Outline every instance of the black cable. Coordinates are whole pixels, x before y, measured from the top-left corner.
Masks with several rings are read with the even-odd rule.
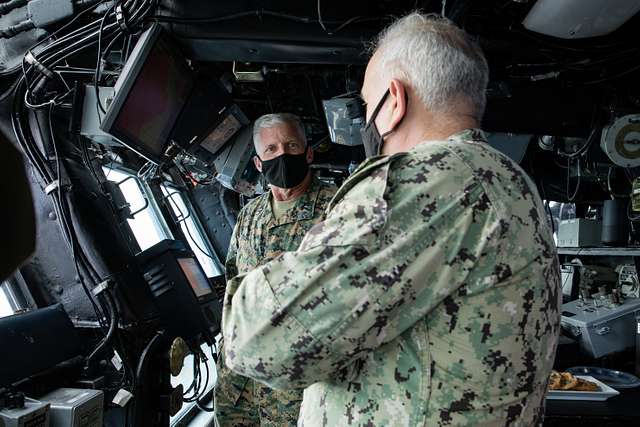
[[[40,52],[41,62],[48,63],[56,53],[63,55],[68,52],[62,52],[62,47],[74,40],[82,42],[88,41],[87,40],[86,36],[95,37],[98,29],[102,20],[98,19],[82,27],[76,29],[53,42]],[[80,16],[76,16],[72,21],[54,34],[57,35],[62,30],[66,28],[74,22]],[[87,13],[96,7],[98,5],[95,5],[83,11],[80,15]],[[127,0],[125,7],[131,6],[132,4],[131,0]],[[40,42],[30,49],[32,49],[42,43]],[[82,37],[86,37],[83,40]]]
[[[591,131],[584,145],[574,153],[568,153],[562,152],[558,150],[556,152],[559,156],[564,157],[571,159],[579,157],[586,153],[587,151],[596,139],[596,133],[600,130],[598,127],[594,127]]]
[[[86,36],[88,33],[91,38],[91,33],[95,31],[94,27],[101,21],[97,20],[85,26],[75,30],[50,44],[38,53],[38,61],[44,66],[54,66],[58,63],[51,60],[55,58],[56,53],[62,52],[64,50],[60,48],[75,37]],[[28,85],[27,95],[35,87],[42,78],[36,79],[36,82],[30,82],[28,76],[28,71],[33,70],[33,66],[30,66],[28,70],[25,70],[24,65],[24,57],[23,59],[22,66],[25,79],[29,82]],[[63,29],[72,24],[79,16],[77,16],[72,21],[63,27]],[[93,6],[81,12],[81,15],[93,9]],[[44,40],[31,47],[30,52],[44,41]],[[93,43],[89,43],[84,47],[89,48]],[[67,59],[64,55],[60,60]],[[54,33],[54,34],[58,34],[62,29]],[[81,42],[88,39],[86,37]]]
[[[573,196],[569,196],[570,174],[571,166],[571,158],[567,158],[567,197],[568,201],[573,202],[577,194],[580,187],[581,181],[580,158],[577,159],[577,181],[575,189],[572,195]]]
[[[147,344],[143,350],[140,357],[139,362],[136,369],[136,380],[138,385],[143,381],[141,381],[146,372],[147,365],[150,354],[154,352],[161,341],[164,337],[164,331],[158,331],[154,336]]]
[[[142,352],[135,372],[135,389],[134,398],[135,399],[142,394],[141,385],[143,383],[143,379],[146,374],[148,364],[148,360],[151,354],[156,351],[157,347],[159,346],[165,335],[164,331],[158,331],[145,347]],[[134,423],[136,423],[137,417],[135,401],[134,400],[132,409],[134,412]]]
[[[552,234],[555,234],[556,230],[555,229],[555,223],[552,212],[550,206],[550,202],[549,200],[545,200],[544,204],[545,204],[547,212],[548,212],[551,224],[552,232]]]
[[[103,18],[95,21],[67,35],[48,46],[43,51],[39,53],[40,62],[48,66],[52,66],[65,59],[75,55],[93,46],[97,41],[100,32],[109,38],[113,35],[114,30],[118,31],[119,26],[116,22],[114,13],[105,13],[105,17],[112,15],[114,22],[107,25],[102,26]],[[138,25],[144,16],[150,12],[153,2],[144,2],[135,8],[139,2],[136,0],[127,0],[124,5],[125,9],[131,8],[134,12],[129,11],[130,19],[130,26],[134,27]],[[58,50],[58,45],[66,45]]]
[[[325,26],[323,29],[330,35],[334,34],[348,26],[356,22],[373,21],[378,21],[388,16],[378,17],[371,17],[367,18],[359,16],[352,17],[346,21],[327,21],[319,17],[313,18],[288,14],[269,10],[253,10],[226,15],[211,17],[199,18],[193,17],[183,18],[158,15],[148,18],[151,20],[162,22],[181,24],[213,23],[233,20],[241,18],[254,16],[260,19],[264,16],[267,16],[305,24],[322,23],[321,26]],[[338,25],[335,30],[327,31],[325,24]]]
[[[328,30],[323,21],[321,11],[321,0],[317,0],[317,14],[318,22],[323,30],[329,35],[332,35],[332,33]]]
[[[640,65],[637,65],[637,66],[627,69],[613,76],[606,77],[598,80],[594,80],[585,82],[577,82],[577,83],[585,85],[589,85],[601,83],[609,81],[614,80],[621,77],[640,69]]]
[[[47,185],[54,182],[54,175],[47,163],[40,152],[29,132],[25,133],[24,129],[29,129],[29,123],[24,123],[24,118],[26,114],[22,108],[23,107],[21,99],[25,89],[25,83],[22,77],[20,83],[16,89],[16,94],[14,97],[14,107],[12,111],[12,123],[16,137],[18,141],[30,162],[35,169],[42,180]],[[61,196],[54,190],[52,199],[55,210],[61,220],[60,224],[64,235],[67,236],[68,241],[73,243],[72,252],[77,273],[83,288],[93,306],[100,324],[104,326],[102,322],[102,315],[95,304],[85,283],[82,275],[79,270],[77,257],[75,255],[75,246],[77,243],[72,235],[65,214],[66,210]],[[34,115],[40,132],[42,134],[42,127],[39,122],[37,115]],[[54,145],[54,149],[57,154],[57,145]],[[60,160],[56,153],[56,158],[59,163]],[[52,133],[52,127],[48,130]],[[55,144],[55,135],[53,141]]]
[[[75,15],[73,19],[52,34],[38,42],[34,45],[30,47],[30,51],[32,51],[37,47],[46,42],[59,35],[69,27],[75,23],[76,21],[96,8],[107,0],[101,0],[96,3],[88,7]],[[52,49],[56,47],[58,43],[61,43],[65,40],[75,36],[79,32],[86,31],[90,26],[96,22],[95,20],[93,23],[89,24],[77,29],[70,33],[65,35],[63,39],[58,40],[54,41],[51,45],[47,46],[47,49]]]
[[[108,310],[110,318],[109,328],[107,333],[87,358],[85,364],[85,369],[89,369],[92,359],[98,354],[107,346],[113,337],[114,333],[115,333],[119,317],[115,303],[112,297],[106,289],[103,294]]]
[[[0,39],[5,38],[11,38],[18,34],[29,30],[35,28],[35,26],[32,21],[27,19],[16,24],[5,27],[0,30]]]
[[[200,247],[197,242],[194,238],[189,228],[189,224],[185,222],[185,227],[187,231],[188,236],[190,237],[192,242],[193,242],[197,249],[199,249],[204,255],[213,260],[216,261],[216,259],[211,255]],[[168,197],[180,214],[181,218],[185,218],[184,214],[177,203],[172,199],[172,195],[168,196]]]
[[[204,364],[206,373],[204,387],[202,393],[200,397],[196,399],[196,404],[198,408],[206,412],[214,412],[215,410],[215,404],[214,406],[210,408],[201,403],[201,400],[206,396],[207,392],[207,387],[209,382],[210,376],[209,365],[208,367],[206,356],[204,362]]]
[[[23,6],[27,4],[29,0],[10,0],[10,1],[2,3],[0,3],[0,15],[3,15],[8,13],[15,9]]]
[[[25,92],[25,82],[24,77],[21,77],[18,84],[15,89],[14,100],[11,116],[12,126],[17,140],[31,164],[36,171],[38,176],[47,184],[53,180],[53,174],[48,165],[42,161],[41,156],[36,155],[35,145],[29,133],[25,133],[24,128],[28,129],[28,125],[24,126],[23,96]]]
[[[136,383],[135,372],[131,365],[131,361],[126,350],[127,350],[122,340],[122,336],[124,331],[120,330],[116,330],[116,338],[119,349],[119,353],[126,373],[129,378],[129,385],[135,390]]]
[[[72,256],[78,277],[80,278],[81,284],[95,311],[99,324],[104,328],[102,320],[104,315],[98,308],[86,284],[80,271],[79,264],[82,265],[96,285],[99,278],[94,269],[93,273],[88,266],[92,266],[81,249],[71,221],[69,219],[68,207],[64,200],[61,170],[61,158],[58,152],[55,136],[52,123],[53,104],[51,104],[50,110],[48,116],[50,137],[56,159],[56,177],[58,181],[58,187],[52,192],[54,204],[57,208],[60,223],[72,252]],[[37,115],[34,115],[39,131],[42,132]],[[80,258],[80,263],[77,259]]]
[[[193,378],[192,383],[187,392],[183,393],[183,402],[190,403],[194,402],[200,393],[201,379],[200,362],[198,353],[193,353]],[[188,397],[186,395],[193,390],[193,395]]]
[[[20,82],[20,78],[16,79],[6,91],[0,95],[0,102],[4,101],[6,99],[14,93],[16,88]]]
[[[101,55],[101,51],[102,35],[106,19],[109,15],[120,2],[115,2],[105,13],[101,21],[100,27],[98,32],[97,49],[97,56],[95,72],[94,77],[94,86],[97,106],[103,114],[106,114],[106,111],[102,105],[99,95],[99,88],[98,88],[100,76],[101,62],[102,57]]]
[[[191,383],[188,389],[184,391],[183,392],[183,401],[190,392],[195,389],[197,377],[196,378],[195,367],[194,365],[193,370],[193,378]]]
[[[75,138],[77,144],[80,148],[81,153],[83,161],[93,176],[97,183],[101,183],[101,180],[96,171],[89,153],[89,143],[88,138],[86,138],[76,135]]]
[[[150,18],[155,21],[164,22],[184,24],[211,23],[226,21],[251,16],[255,16],[260,19],[263,16],[269,16],[306,24],[314,22],[316,21],[310,18],[303,17],[277,12],[265,10],[254,10],[250,11],[240,12],[227,15],[213,17],[197,18],[181,18],[166,16],[154,16]]]

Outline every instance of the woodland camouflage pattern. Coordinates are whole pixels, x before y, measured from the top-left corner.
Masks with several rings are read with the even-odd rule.
[[[541,425],[545,392],[555,352],[559,330],[560,272],[553,242],[535,186],[515,162],[488,146],[480,130],[466,130],[443,141],[429,141],[418,145],[409,152],[366,160],[339,190],[330,204],[326,219],[307,234],[297,252],[284,253],[271,262],[228,283],[222,322],[228,364],[232,369],[276,388],[305,387],[299,426],[524,426]]]
[[[325,209],[337,189],[314,179],[309,189],[283,217],[276,220],[273,215],[270,203],[270,193],[266,193],[252,201],[241,211],[231,240],[226,263],[226,275],[227,279],[249,271],[271,260],[282,252],[296,250],[308,230],[314,225],[322,220]],[[216,390],[216,401],[217,417],[221,426],[296,426],[302,395],[302,389],[274,390],[264,385],[232,372],[225,365],[221,357],[218,368],[219,378]]]

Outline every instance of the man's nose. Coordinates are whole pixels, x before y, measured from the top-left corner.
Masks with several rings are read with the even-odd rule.
[[[275,151],[274,156],[277,157],[285,153],[287,153],[286,148],[284,145],[278,144],[276,147]]]

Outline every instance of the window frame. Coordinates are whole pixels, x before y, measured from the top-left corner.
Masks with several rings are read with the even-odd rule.
[[[144,208],[134,212],[136,215],[148,209],[154,226],[159,235],[162,237],[159,241],[166,239],[174,239],[174,235],[166,221],[148,183],[139,178],[136,171],[126,167],[120,163],[115,162],[102,166],[105,179],[116,183],[121,183],[125,180],[118,181],[109,179],[109,169],[121,174],[126,175],[126,179],[131,179],[135,181],[143,196],[146,200],[147,204]],[[135,243],[137,252],[142,252],[143,250],[128,219],[123,222],[131,236],[131,241]]]
[[[193,204],[192,204],[187,192],[184,188],[169,180],[166,180],[160,184],[160,188],[163,198],[169,209],[177,225],[183,232],[187,245],[196,256],[201,267],[206,271],[202,263],[198,257],[199,252],[206,258],[210,259],[217,274],[210,277],[216,277],[220,275],[224,275],[224,263],[222,263],[211,242]],[[200,249],[197,244],[191,245],[190,241],[195,240],[187,231],[185,234],[182,224],[184,221],[184,227],[189,231],[188,219],[192,219],[196,234],[205,247]],[[186,216],[177,205],[177,203],[173,198],[177,193],[187,210]],[[178,218],[177,210],[185,218]],[[205,254],[202,249],[208,251]]]
[[[31,294],[20,272],[18,270],[14,275],[8,278],[4,281],[0,283],[0,287],[1,297],[5,299],[13,313],[4,315],[0,314],[0,317],[4,317],[23,313],[38,308],[36,303]]]

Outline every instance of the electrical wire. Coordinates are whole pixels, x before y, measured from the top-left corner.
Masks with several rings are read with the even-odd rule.
[[[135,371],[136,386],[135,387],[134,399],[142,393],[141,386],[144,382],[143,380],[147,372],[148,361],[151,356],[156,350],[161,343],[165,336],[165,331],[158,331],[146,345],[141,354]],[[134,424],[138,425],[136,422],[138,417],[137,414],[136,401],[134,400],[133,404],[134,418]],[[127,405],[131,407],[131,404]]]
[[[51,191],[53,204],[64,236],[71,250],[75,268],[83,289],[87,294],[95,310],[98,322],[104,327],[103,316],[93,299],[84,280],[84,273],[95,284],[100,280],[99,275],[82,250],[70,219],[70,213],[65,198],[61,167],[61,154],[58,149],[51,119],[54,107],[69,95],[72,91],[59,73],[38,74],[40,69],[44,71],[54,69],[58,63],[65,63],[66,59],[102,41],[103,37],[112,38],[119,33],[112,9],[106,12],[102,18],[63,35],[60,35],[82,16],[103,2],[98,2],[79,13],[68,23],[49,37],[35,44],[30,51],[55,37],[54,41],[39,51],[36,61],[37,69],[33,64],[26,68],[24,57],[21,66],[23,74],[14,88],[14,105],[11,117],[15,135],[28,159],[46,186],[56,183],[57,187]],[[25,121],[26,113],[23,106],[34,109],[49,107],[49,131],[56,160],[56,169],[55,174],[30,134],[31,130],[29,124]],[[124,4],[130,14],[130,25],[138,25],[143,17],[150,11],[154,2],[134,0],[127,0]],[[51,75],[57,75],[68,90],[62,94],[56,93],[48,99],[32,101],[31,94],[39,96],[39,88],[44,89]],[[85,151],[84,155],[86,163],[89,157]],[[99,49],[98,58],[103,53]],[[43,134],[42,125],[39,132]],[[34,114],[37,123],[38,115]]]
[[[640,69],[640,65],[637,65],[637,66],[627,69],[613,76],[606,77],[601,79],[584,82],[579,82],[580,84],[585,85],[591,85],[605,82],[617,79],[633,72],[639,69]]]
[[[321,7],[321,0],[317,0],[317,14],[318,22],[323,30],[329,35],[333,35],[332,34],[327,28],[324,23],[322,18]]]
[[[109,17],[110,24],[103,25],[101,31],[102,18],[73,31],[49,45],[39,53],[40,62],[45,65],[54,65],[91,47],[96,44],[100,30],[104,36],[111,38],[115,32],[120,32],[119,27],[113,10],[104,14]],[[123,9],[129,17],[129,23],[131,27],[135,27],[141,23],[143,18],[149,13],[155,3],[154,1],[126,0],[123,5]]]
[[[613,167],[609,167],[609,169],[607,175],[607,189],[612,198],[619,197],[617,198],[622,198],[629,197],[629,195],[627,194],[619,194],[615,192],[612,188],[611,183],[611,173],[613,169]]]
[[[85,364],[85,368],[89,368],[93,359],[97,355],[107,346],[112,339],[116,330],[117,324],[119,319],[119,315],[114,301],[108,290],[105,290],[103,294],[107,305],[110,319],[108,332],[107,333],[95,348],[89,355],[86,360]]]
[[[306,24],[319,23],[325,32],[329,35],[333,35],[350,25],[357,22],[378,21],[390,18],[386,16],[368,17],[356,16],[344,21],[327,21],[322,18],[321,13],[315,18],[294,15],[268,10],[253,10],[226,15],[213,17],[198,18],[194,17],[188,18],[182,18],[158,15],[148,18],[155,21],[182,24],[212,23],[235,20],[241,18],[255,16],[260,20],[265,16]],[[329,30],[325,25],[339,25],[333,30]]]
[[[591,43],[587,46],[578,46],[574,40],[571,44],[565,43],[559,43],[531,32],[521,26],[510,27],[510,31],[525,37],[544,47],[538,47],[538,52],[554,61],[561,69],[576,72],[594,72],[601,73],[604,68],[614,66],[622,71],[616,74],[605,76],[599,75],[598,79],[587,80],[575,79],[568,77],[564,78],[577,85],[592,85],[611,81],[629,74],[640,68],[637,62],[640,58],[640,48],[624,43],[619,43],[604,45],[595,45]],[[630,61],[637,61],[630,65],[624,66],[622,64]],[[566,60],[567,56],[578,55],[578,58],[573,58]],[[545,64],[549,66],[554,64]]]
[[[83,254],[78,254],[78,240],[74,233],[72,224],[68,218],[65,200],[62,192],[64,187],[62,182],[61,163],[61,157],[59,153],[55,136],[53,129],[52,118],[54,105],[51,104],[48,116],[49,131],[56,161],[56,178],[58,182],[57,188],[51,193],[53,197],[54,207],[60,220],[59,224],[66,239],[67,243],[71,250],[75,268],[83,289],[93,307],[100,325],[103,329],[105,326],[102,320],[105,316],[98,307],[93,298],[85,282],[81,273],[78,258],[81,258],[81,263],[88,272],[90,269],[86,267],[88,263]],[[39,129],[41,128],[36,114],[35,118]],[[90,271],[88,276],[91,277]]]
[[[193,352],[193,379],[191,385],[187,391],[183,395],[183,402],[191,403],[195,401],[201,392],[201,375],[199,353],[197,352]],[[192,396],[188,396],[186,395],[192,392]]]
[[[0,3],[0,15],[3,15],[8,13],[15,9],[23,6],[27,4],[29,0],[11,0],[7,2]]]
[[[600,128],[593,128],[590,133],[586,141],[582,147],[573,153],[569,153],[563,152],[557,149],[555,153],[562,157],[573,159],[584,155],[594,142],[597,138],[595,137],[600,130]]]
[[[187,391],[183,393],[183,402],[190,403],[195,403],[197,407],[206,412],[214,412],[215,406],[211,408],[207,407],[201,402],[207,394],[207,389],[209,385],[210,377],[210,372],[208,364],[208,359],[202,350],[198,348],[197,352],[193,352],[193,367],[194,371],[193,378],[191,385]],[[202,373],[200,365],[204,364],[205,372],[204,383],[202,380]],[[186,396],[191,392],[192,396]]]
[[[194,238],[189,228],[189,224],[185,222],[185,228],[189,237],[193,243],[196,248],[202,253],[209,258],[215,261],[217,260],[206,251],[202,249]],[[179,222],[187,218],[184,214],[175,200],[173,200],[172,195],[166,196],[178,211],[180,215],[181,220]]]
[[[567,199],[573,202],[577,195],[581,183],[581,179],[580,158],[577,159],[577,181],[576,186],[571,196],[569,196],[570,175],[571,165],[572,158],[568,158],[567,161]]]
[[[97,48],[97,56],[95,72],[94,77],[94,86],[96,101],[97,106],[102,113],[106,115],[106,111],[102,104],[99,95],[99,88],[100,72],[102,64],[102,54],[101,50],[102,36],[106,19],[109,15],[120,2],[114,2],[113,4],[104,15],[101,21],[98,33]],[[116,40],[116,36],[112,41]],[[98,118],[100,115],[98,112]]]

